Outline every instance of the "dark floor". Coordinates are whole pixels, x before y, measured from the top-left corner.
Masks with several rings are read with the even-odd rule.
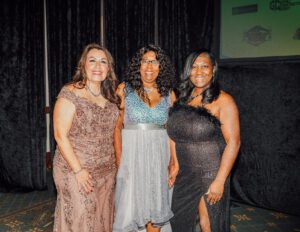
[[[23,232],[27,232],[52,231],[53,225],[55,201],[55,191],[51,185],[48,191],[36,191],[28,193],[0,193],[0,231]],[[290,215],[269,210],[259,208],[235,202],[232,202],[231,209],[231,232],[300,232],[300,217]]]

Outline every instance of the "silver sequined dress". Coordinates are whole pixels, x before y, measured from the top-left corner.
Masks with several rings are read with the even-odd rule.
[[[166,131],[163,126],[166,123],[170,106],[170,96],[161,98],[161,100],[156,106],[152,108],[142,101],[135,91],[127,86],[125,89],[125,104],[124,127],[122,131],[122,153],[120,167],[117,174],[115,200],[115,221],[113,227],[113,232],[138,231],[144,228],[146,224],[150,221],[158,226],[162,226],[167,223],[173,215],[170,206],[170,199],[168,183],[168,167],[170,156],[170,150],[169,139]]]

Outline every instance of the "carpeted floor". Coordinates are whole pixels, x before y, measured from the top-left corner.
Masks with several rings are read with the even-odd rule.
[[[6,215],[0,217],[0,231],[19,232],[29,232],[52,231],[53,225],[54,215],[55,199],[50,199],[50,200],[40,203],[31,207],[25,208]]]
[[[231,209],[231,231],[234,232],[300,232],[300,217],[295,216],[273,211],[255,207],[235,202],[232,202]]]
[[[53,225],[55,202],[55,191],[51,189],[47,191],[37,191],[29,193],[15,193],[17,194],[6,193],[8,194],[0,193],[0,231],[19,232],[27,232],[52,231]],[[242,204],[236,202],[232,202],[231,211],[231,232],[300,232],[300,217],[298,217],[264,209],[254,207]]]

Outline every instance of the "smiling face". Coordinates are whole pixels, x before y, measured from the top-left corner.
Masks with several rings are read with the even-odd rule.
[[[159,73],[160,67],[159,61],[157,60],[156,55],[154,51],[148,51],[143,55],[140,66],[140,71],[141,79],[143,83],[143,85],[151,85],[155,83]]]
[[[105,80],[109,71],[109,65],[107,57],[104,51],[97,49],[94,48],[89,51],[87,55],[84,68],[85,68],[85,72],[87,80],[87,81],[92,82],[101,82]]]
[[[213,78],[214,68],[214,67],[210,58],[206,53],[201,53],[196,59],[192,65],[190,75],[190,79],[193,84],[196,88],[205,90],[210,84]]]

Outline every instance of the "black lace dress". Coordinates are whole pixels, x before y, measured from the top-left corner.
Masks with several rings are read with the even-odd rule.
[[[198,208],[202,195],[204,197],[210,220],[211,232],[230,232],[229,223],[229,177],[226,182],[223,196],[220,201],[213,205],[207,204],[207,195],[205,195],[211,183],[215,178],[220,165],[221,156],[226,145],[220,127],[220,121],[206,109],[201,107],[194,107],[186,105],[176,104],[170,110],[167,126],[168,134],[176,142],[176,151],[180,167],[180,170],[175,183],[172,201],[172,210],[174,213],[174,217],[171,222],[173,232],[190,232],[195,231],[196,226],[199,222],[198,212]]]

